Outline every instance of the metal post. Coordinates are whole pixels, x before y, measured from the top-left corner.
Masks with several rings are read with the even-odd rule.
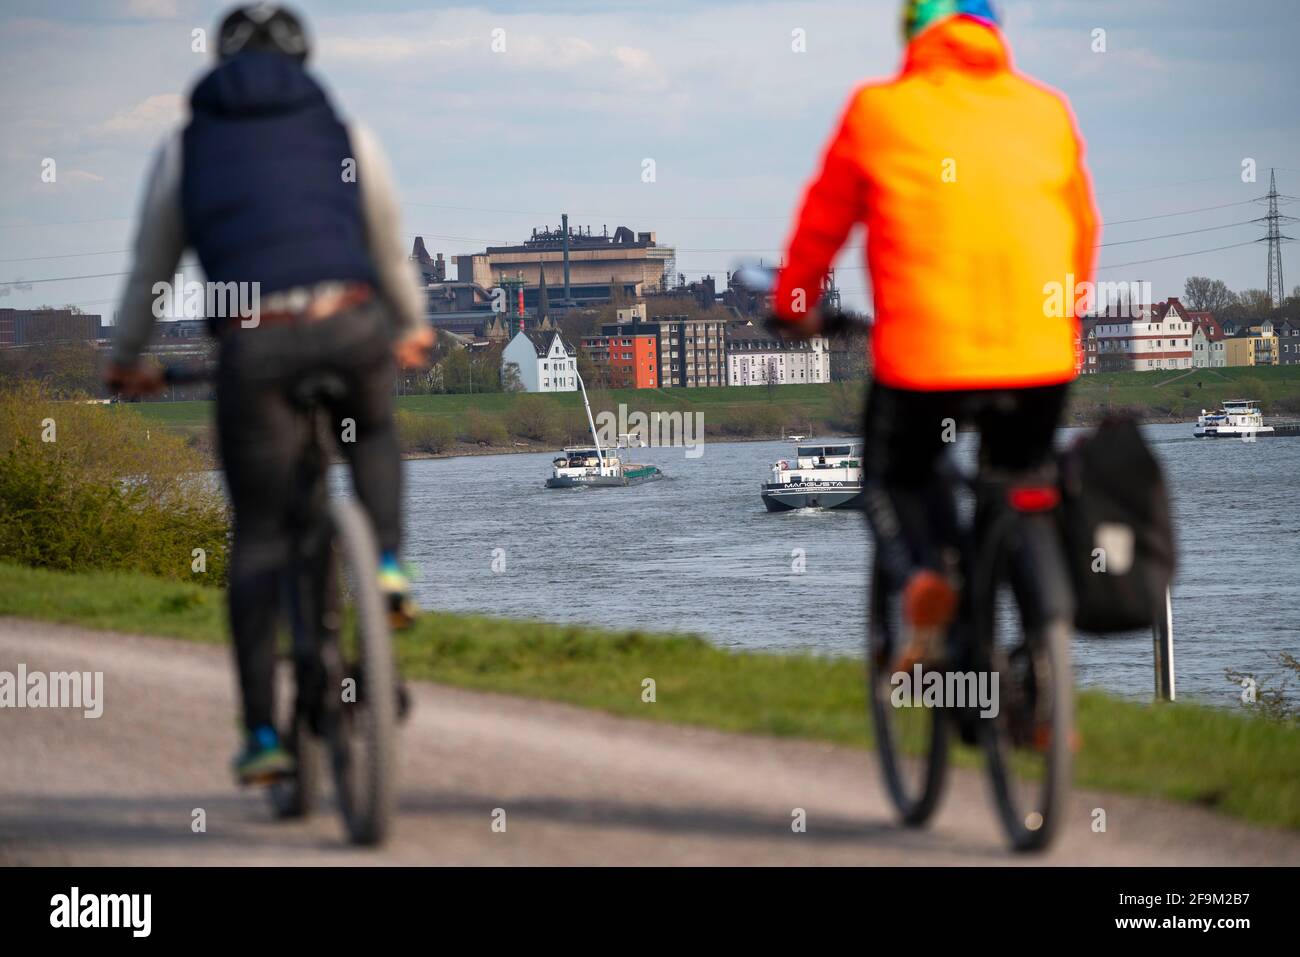
[[[583,397],[584,405],[591,430],[593,441],[596,447],[597,455],[599,464],[602,474],[605,466],[604,455],[595,426],[583,380],[580,374],[576,375]]]
[[[570,277],[570,252],[568,214],[564,213],[562,217],[562,233],[564,296],[567,305],[571,300]]]
[[[1156,699],[1170,701],[1175,700],[1175,685],[1172,602],[1170,592],[1167,588],[1164,603],[1163,614],[1159,616],[1153,630],[1153,640]]]

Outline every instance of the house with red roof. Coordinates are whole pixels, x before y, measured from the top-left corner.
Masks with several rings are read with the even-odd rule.
[[[1103,316],[1098,319],[1095,331],[1097,342],[1097,370],[1102,371],[1143,371],[1193,368],[1193,352],[1192,345],[1193,325],[1188,311],[1175,296],[1156,304],[1149,311],[1143,310],[1136,315],[1128,317]]]
[[[1223,367],[1226,363],[1222,342],[1224,335],[1222,328],[1211,312],[1201,311],[1192,311],[1187,313],[1192,322],[1193,332],[1191,339],[1193,356],[1193,368]]]

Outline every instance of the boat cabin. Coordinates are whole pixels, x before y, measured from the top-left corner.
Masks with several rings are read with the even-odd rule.
[[[839,445],[801,445],[797,447],[795,469],[830,469],[859,468],[861,464],[863,447],[861,443],[850,443]]]
[[[585,447],[583,448],[566,448],[553,461],[553,465],[557,468],[580,469],[587,468],[592,469],[599,468],[600,460],[597,449],[593,447]],[[606,466],[617,464],[618,459],[610,455],[607,449],[604,453],[604,459]]]

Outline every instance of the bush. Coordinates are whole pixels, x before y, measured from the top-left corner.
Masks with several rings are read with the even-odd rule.
[[[459,438],[470,443],[500,446],[508,445],[510,440],[506,428],[499,420],[476,409],[471,409],[465,416],[458,433]]]
[[[509,411],[506,425],[510,434],[516,437],[544,442],[554,442],[561,429],[559,411],[554,402],[539,394],[520,396]]]
[[[1273,411],[1292,414],[1300,413],[1300,396],[1293,395],[1291,396],[1286,396],[1273,402]]]
[[[442,417],[399,410],[395,417],[400,446],[404,452],[437,454],[445,451],[453,445],[456,439],[454,427]]]
[[[178,579],[193,579],[194,549],[203,549],[203,581],[224,584],[229,523],[224,498],[201,453],[181,438],[151,426],[130,407],[55,400],[47,389],[30,382],[0,391],[0,560],[61,570],[128,569]]]

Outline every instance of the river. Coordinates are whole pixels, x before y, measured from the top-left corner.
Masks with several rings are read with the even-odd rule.
[[[765,512],[757,488],[773,460],[790,455],[789,442],[708,442],[697,459],[671,448],[636,450],[634,458],[661,466],[668,478],[638,487],[573,491],[545,490],[551,453],[461,457],[407,462],[407,556],[418,569],[417,596],[423,606],[627,629],[692,632],[732,649],[861,656],[865,618],[865,577],[872,549],[859,512]],[[1282,650],[1300,656],[1300,592],[1292,579],[1300,568],[1300,438],[1251,442],[1195,440],[1188,424],[1146,426],[1146,433],[1166,472],[1174,503],[1180,565],[1174,588],[1176,682],[1179,696],[1229,704],[1240,691],[1223,676],[1228,667],[1276,678],[1280,669],[1268,656]],[[1151,636],[1147,634],[1077,638],[1073,650],[1078,682],[1135,697],[1150,697],[1153,685]],[[962,434],[957,455],[970,459],[975,437]]]

